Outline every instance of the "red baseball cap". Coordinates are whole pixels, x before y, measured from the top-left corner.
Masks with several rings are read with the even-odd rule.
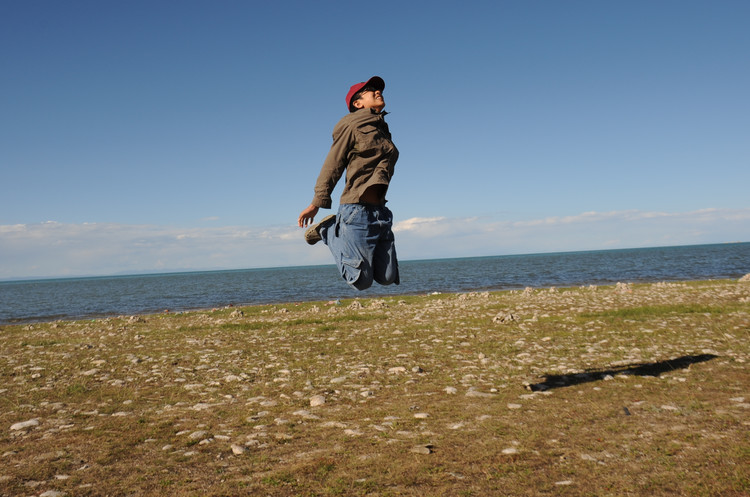
[[[354,110],[352,106],[352,97],[364,87],[369,86],[374,88],[382,92],[384,90],[385,84],[384,80],[377,76],[372,76],[368,81],[355,84],[351,86],[349,91],[346,96],[346,105],[350,112],[353,112]]]

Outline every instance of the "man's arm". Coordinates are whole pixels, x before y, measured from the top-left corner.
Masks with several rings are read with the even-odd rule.
[[[352,130],[347,126],[343,126],[339,123],[334,129],[332,146],[321,169],[315,188],[315,194],[312,203],[302,211],[298,218],[298,227],[305,227],[312,223],[319,208],[331,208],[331,193],[345,170],[348,158],[348,153],[354,142],[354,136]]]
[[[332,204],[331,194],[339,180],[343,175],[348,163],[350,151],[354,145],[354,133],[351,127],[340,122],[334,129],[332,146],[323,164],[314,189],[314,197],[311,204],[322,208],[331,208]]]

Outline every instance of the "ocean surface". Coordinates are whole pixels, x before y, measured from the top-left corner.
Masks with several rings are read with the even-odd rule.
[[[116,316],[215,308],[230,305],[265,304],[393,295],[475,291],[613,284],[620,282],[647,282],[722,279],[737,279],[750,272],[750,243],[723,244],[538,254],[411,261],[400,261],[401,285],[384,287],[377,285],[363,292],[350,289],[340,277],[334,265],[102,277],[56,279],[0,282],[0,324],[4,324]]]

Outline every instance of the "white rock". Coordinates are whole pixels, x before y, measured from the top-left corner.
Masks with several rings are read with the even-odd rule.
[[[310,406],[313,407],[321,406],[325,404],[326,400],[324,396],[322,395],[316,395],[310,398]]]
[[[38,420],[39,419],[32,419],[30,420],[13,424],[10,428],[11,431],[23,430],[24,429],[34,427],[39,425],[40,424]]]
[[[473,397],[490,398],[495,396],[496,395],[490,393],[477,391],[472,387],[466,392],[465,396],[468,397]]]
[[[246,448],[242,446],[236,444],[232,444],[231,447],[232,452],[236,455],[240,455],[246,452]]]
[[[61,497],[65,495],[65,493],[63,492],[58,491],[54,490],[49,490],[44,492],[38,497]]]
[[[449,386],[444,389],[444,390],[447,394],[451,395],[455,395],[457,393],[457,389],[455,387]]]
[[[502,451],[503,454],[507,455],[511,455],[516,454],[519,452],[517,448],[511,447],[512,448],[507,448],[503,450]]]
[[[326,428],[346,428],[347,425],[345,423],[334,421],[328,421],[320,424],[321,427]]]
[[[518,320],[513,314],[509,312],[507,313],[501,312],[492,319],[492,323],[501,323],[501,324],[514,322]]]
[[[521,409],[523,405],[519,404],[510,403],[508,404],[507,405],[508,409]]]
[[[414,416],[414,418],[421,419],[426,419],[430,417],[429,413],[415,413]]]
[[[298,410],[300,411],[296,411],[292,414],[302,417],[303,419],[312,420],[316,420],[320,419],[320,417],[309,412],[310,411],[304,410]]]
[[[404,373],[407,371],[406,367],[400,366],[399,367],[395,367],[389,368],[388,372],[391,374],[397,374]]]

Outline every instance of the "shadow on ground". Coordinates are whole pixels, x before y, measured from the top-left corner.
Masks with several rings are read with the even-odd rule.
[[[583,372],[565,375],[545,375],[544,381],[528,385],[527,388],[533,391],[540,391],[573,386],[585,383],[603,380],[605,377],[618,375],[651,376],[657,377],[664,373],[686,368],[694,364],[708,361],[719,357],[711,354],[685,356],[674,359],[650,363],[637,364],[607,369],[588,369]]]

